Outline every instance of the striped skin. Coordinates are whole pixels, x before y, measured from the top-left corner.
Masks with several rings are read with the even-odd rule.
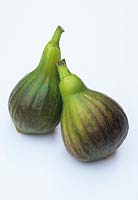
[[[62,106],[62,102],[60,93],[59,88],[59,75],[57,69],[56,64],[61,58],[61,54],[59,44],[60,39],[61,35],[64,31],[62,27],[58,26],[53,34],[52,39],[48,42],[43,51],[39,64],[37,68],[20,80],[13,90],[9,98],[8,104],[11,117],[15,125],[16,129],[20,132],[28,134],[43,134],[51,132],[56,126],[59,122],[61,113]]]
[[[101,159],[110,155],[120,146],[126,137],[128,132],[128,121],[126,116],[122,109],[115,101],[108,97],[100,93],[93,91],[87,89],[81,93],[77,93],[72,96],[69,96],[64,103],[62,112],[61,123],[62,134],[65,145],[68,151],[77,159],[81,161],[92,161]]]
[[[62,103],[58,85],[59,84],[59,80],[58,73],[54,74],[54,77],[49,75],[45,73],[44,69],[40,68],[42,69],[35,70],[23,78],[16,86],[12,92],[9,98],[9,111],[16,128],[19,132],[30,134],[36,133],[39,134],[44,134],[52,131],[56,126],[59,123],[62,105]]]

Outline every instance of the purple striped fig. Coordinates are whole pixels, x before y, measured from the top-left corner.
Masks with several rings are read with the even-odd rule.
[[[9,103],[9,111],[12,119],[17,130],[20,132],[28,134],[43,134],[51,132],[56,126],[59,122],[61,113],[62,106],[62,102],[60,93],[59,88],[59,75],[57,70],[56,63],[61,59],[61,54],[59,46],[59,42],[63,29],[59,26],[58,26],[52,38],[45,47],[39,64],[31,73],[27,74],[24,78],[19,81],[13,90],[9,98],[8,105]]]
[[[77,159],[81,161],[92,161],[101,159],[106,157],[114,153],[116,149],[120,146],[125,139],[127,135],[128,131],[128,122],[127,117],[123,110],[119,104],[109,97],[101,93],[88,89],[79,77],[69,72],[64,59],[57,64],[60,77],[60,90],[63,101],[63,107],[61,119],[61,127],[63,139],[66,147],[69,152]]]

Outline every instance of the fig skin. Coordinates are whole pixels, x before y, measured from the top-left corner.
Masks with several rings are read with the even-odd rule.
[[[118,147],[122,144],[125,139],[127,135],[129,126],[127,117],[120,105],[111,98],[102,93],[91,90],[86,87],[80,78],[75,75],[70,73],[66,65],[65,60],[58,63],[58,69],[60,76],[60,88],[61,94],[63,101],[63,108],[61,118],[61,125],[62,135],[65,146],[69,153],[77,159],[81,161],[93,161],[102,159],[110,155],[115,152]]]
[[[58,124],[60,120],[62,107],[62,101],[59,89],[59,75],[57,70],[56,63],[61,59],[61,54],[59,46],[59,42],[61,35],[63,31],[62,27],[58,26],[52,38],[45,47],[39,64],[32,72],[28,74],[22,79],[17,84],[13,90],[9,98],[8,104],[11,117],[16,128],[19,132],[27,134],[45,134],[51,132]]]

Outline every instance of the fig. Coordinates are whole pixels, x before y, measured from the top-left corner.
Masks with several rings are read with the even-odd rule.
[[[63,102],[63,107],[61,117],[61,129],[63,140],[68,151],[71,154],[77,159],[81,161],[92,161],[101,159],[106,157],[114,153],[117,148],[122,144],[126,137],[128,132],[128,120],[126,115],[120,105],[115,101],[111,98],[99,92],[91,90],[87,87],[79,77],[69,71],[66,65],[65,59],[57,63],[60,79],[60,90]]]
[[[62,107],[62,101],[59,89],[59,75],[57,69],[56,64],[61,58],[61,54],[59,44],[60,38],[63,31],[64,31],[62,27],[58,26],[54,33],[52,38],[45,47],[39,63],[37,67],[18,82],[11,94],[8,102],[10,115],[17,130],[22,133],[29,134],[45,134],[50,132],[56,127],[60,120],[61,111]]]

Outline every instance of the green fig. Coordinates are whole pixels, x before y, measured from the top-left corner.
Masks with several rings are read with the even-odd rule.
[[[62,32],[64,31],[62,27],[58,26],[52,38],[45,47],[39,64],[32,72],[28,74],[22,79],[18,83],[13,90],[10,96],[8,102],[10,115],[18,132],[29,134],[43,134],[51,132],[57,125],[59,123],[61,114],[62,104],[61,96],[59,90],[59,75],[57,69],[56,64],[61,58],[61,54],[59,46],[59,42]]]
[[[61,118],[61,129],[64,143],[68,151],[77,159],[81,161],[92,161],[101,159],[106,157],[114,153],[116,149],[120,146],[125,139],[127,135],[128,131],[128,122],[127,117],[123,110],[118,103],[109,97],[101,93],[88,89],[79,77],[69,72],[64,59],[57,64],[60,77],[60,90],[63,101],[63,106]]]

